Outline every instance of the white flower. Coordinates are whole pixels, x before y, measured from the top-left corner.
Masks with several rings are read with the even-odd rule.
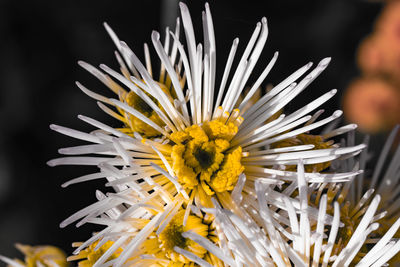
[[[392,218],[397,215],[399,215],[399,198],[400,186],[399,182],[400,174],[400,145],[395,146],[395,151],[392,157],[388,159],[388,156],[398,134],[400,126],[398,124],[391,132],[386,141],[382,149],[377,162],[373,163],[372,176],[365,178],[365,174],[361,174],[357,177],[349,182],[350,186],[350,192],[348,198],[349,200],[360,199],[362,194],[366,193],[369,190],[374,190],[375,194],[378,194],[382,196],[382,202],[379,207],[382,211],[386,211],[387,213],[385,217]],[[361,154],[359,162],[350,161],[347,165],[354,165],[358,164],[363,170],[367,164],[367,158],[368,150],[364,150]],[[348,143],[354,143],[354,136],[349,138]],[[368,136],[363,143],[368,144]]]
[[[367,207],[372,204],[375,198],[379,197],[381,200],[376,208],[377,214],[372,221],[379,223],[379,227],[376,231],[372,233],[369,239],[369,243],[383,242],[383,235],[387,232],[394,231],[393,234],[395,234],[400,223],[398,219],[400,217],[398,200],[398,194],[400,187],[398,183],[400,166],[400,146],[398,145],[392,158],[388,160],[389,153],[399,129],[397,125],[392,131],[387,140],[376,163],[372,163],[373,166],[371,175],[369,172],[359,174],[346,183],[336,186],[335,190],[330,190],[330,202],[335,198],[341,206],[341,220],[344,224],[345,230],[343,233],[341,242],[335,244],[336,249],[341,250],[349,241],[350,237],[355,231],[356,227],[360,224],[363,217],[366,213]],[[359,168],[365,169],[367,165],[368,150],[364,150],[358,159],[351,158],[340,163],[336,168],[338,171],[351,168],[355,170]],[[373,257],[374,254],[378,249],[368,253],[369,257],[362,257],[365,252],[370,250],[371,244],[362,244],[362,252],[356,255],[356,260],[363,264],[377,259],[377,254]],[[348,145],[354,144],[354,133],[350,133],[346,141]],[[385,249],[391,251],[393,257],[397,252],[396,248],[391,248],[388,245]],[[369,136],[365,136],[364,144],[369,144]],[[322,191],[326,185],[320,185],[317,191]],[[380,253],[383,253],[383,247],[378,246]],[[314,201],[318,203],[318,196]],[[383,259],[379,263],[384,264]],[[394,262],[398,261],[397,256]],[[397,240],[395,239],[390,242]]]
[[[62,186],[102,178],[107,178],[107,186],[113,187],[115,193],[104,194],[97,191],[97,202],[77,212],[62,223],[62,227],[79,220],[77,227],[88,222],[107,226],[104,230],[96,234],[77,249],[77,253],[97,240],[101,240],[99,246],[110,240],[115,242],[94,266],[100,266],[121,246],[124,251],[112,262],[116,266],[121,266],[129,259],[136,263],[142,260],[160,262],[179,261],[184,262],[184,257],[167,256],[160,258],[141,258],[138,252],[145,242],[161,234],[160,229],[168,224],[181,209],[185,209],[185,215],[181,225],[185,226],[188,216],[211,217],[203,211],[219,205],[226,210],[235,202],[241,202],[244,195],[253,196],[257,200],[253,184],[268,182],[281,183],[280,179],[294,183],[297,179],[296,165],[300,157],[309,170],[304,175],[306,181],[312,183],[344,182],[360,172],[358,170],[340,173],[318,173],[328,167],[330,162],[358,154],[366,145],[340,147],[329,138],[355,129],[355,125],[351,124],[328,132],[318,137],[308,133],[340,117],[342,112],[336,111],[325,119],[318,120],[321,110],[312,115],[308,115],[332,97],[337,92],[333,89],[290,115],[279,114],[283,108],[307,87],[328,65],[330,58],[324,58],[311,72],[312,63],[307,64],[295,71],[246,110],[247,105],[272,68],[278,56],[277,51],[242,101],[238,100],[260,56],[268,35],[267,21],[264,17],[256,26],[235,71],[231,71],[239,40],[234,39],[220,85],[215,85],[216,65],[216,47],[211,14],[207,3],[203,15],[204,45],[196,43],[191,19],[186,5],[181,2],[180,6],[187,47],[186,51],[179,40],[180,20],[174,34],[167,29],[164,45],[160,41],[160,33],[152,32],[152,43],[161,62],[160,77],[155,81],[148,48],[145,44],[146,68],[131,49],[119,39],[106,23],[106,28],[117,47],[116,57],[120,65],[121,74],[104,65],[100,65],[102,71],[84,62],[79,63],[117,94],[119,99],[110,99],[93,92],[77,82],[80,89],[98,101],[100,108],[123,123],[122,129],[115,129],[87,116],[79,116],[80,119],[94,126],[97,130],[87,133],[51,124],[52,130],[91,143],[87,145],[60,149],[60,153],[70,156],[48,161],[49,166],[64,165],[97,165],[100,171],[71,180]],[[213,262],[211,258],[203,258],[179,246],[174,250],[192,260]],[[238,208],[231,216],[240,216]],[[115,111],[105,105],[114,107]]]
[[[220,247],[207,243],[205,239],[194,233],[187,232],[182,235],[199,243],[230,266],[304,266],[348,266],[358,262],[357,266],[382,266],[400,250],[400,241],[393,237],[400,225],[400,220],[397,215],[397,221],[385,232],[383,236],[372,244],[370,238],[372,232],[378,230],[379,224],[375,221],[380,217],[375,215],[382,198],[377,194],[366,207],[362,217],[347,242],[339,250],[334,246],[342,239],[345,225],[341,221],[341,205],[337,202],[333,202],[333,210],[328,208],[330,204],[326,194],[322,195],[319,202],[319,210],[308,204],[308,199],[313,191],[313,186],[307,184],[304,174],[303,162],[299,161],[297,182],[293,182],[283,190],[276,190],[277,181],[271,179],[267,181],[259,180],[255,183],[255,194],[245,195],[241,204],[234,201],[229,208],[235,207],[235,214],[227,209],[222,209],[215,200],[216,209],[207,209],[207,212],[215,214],[215,219],[220,241]],[[361,246],[369,246],[367,253],[360,253]],[[356,254],[361,258],[354,262]],[[297,192],[297,197],[293,197],[293,192]],[[333,217],[328,214],[333,212]]]

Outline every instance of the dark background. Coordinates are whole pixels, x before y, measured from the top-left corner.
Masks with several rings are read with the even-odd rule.
[[[47,125],[54,123],[81,130],[92,130],[77,118],[78,113],[90,116],[118,128],[118,123],[104,114],[90,98],[85,95],[73,84],[76,79],[94,91],[112,96],[98,81],[75,63],[82,59],[96,66],[102,62],[116,69],[117,65],[113,55],[114,48],[101,23],[107,21],[114,29],[122,40],[126,41],[135,52],[143,58],[143,42],[151,43],[150,34],[153,29],[161,31],[163,37],[165,25],[173,26],[178,12],[178,5],[176,0],[110,1],[22,1],[2,0],[0,4],[0,254],[12,257],[20,256],[12,244],[18,242],[28,244],[53,244],[71,253],[70,244],[75,241],[85,241],[96,228],[91,225],[76,228],[72,226],[60,230],[59,223],[74,212],[93,202],[95,189],[102,188],[103,181],[80,184],[64,189],[59,186],[67,180],[92,172],[95,168],[67,166],[49,168],[45,162],[57,156],[57,148],[77,145],[81,142],[51,131]],[[218,71],[217,77],[221,77],[232,41],[236,37],[240,38],[238,56],[243,51],[256,24],[263,16],[267,16],[270,32],[267,43],[256,70],[250,81],[254,82],[258,75],[276,51],[280,52],[279,59],[266,82],[276,84],[296,69],[310,61],[317,62],[324,57],[331,56],[333,60],[327,70],[299,97],[289,106],[289,110],[300,107],[331,89],[338,88],[340,93],[324,107],[329,113],[340,107],[340,97],[350,81],[359,74],[355,61],[355,52],[360,41],[372,31],[372,26],[382,7],[382,3],[376,2],[349,0],[303,1],[234,1],[210,0],[216,34]],[[197,33],[197,42],[201,42],[201,13],[204,1],[187,1]],[[156,54],[152,49],[153,60]]]

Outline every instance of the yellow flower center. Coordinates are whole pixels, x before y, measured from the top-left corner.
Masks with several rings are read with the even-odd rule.
[[[322,194],[326,194],[327,198],[327,214],[334,216],[334,202],[338,202],[340,205],[340,222],[343,223],[343,227],[339,227],[337,236],[335,240],[333,245],[333,249],[332,253],[337,255],[347,246],[355,231],[359,225],[363,217],[368,206],[368,201],[365,206],[360,209],[360,208],[354,205],[349,201],[345,201],[347,194],[346,190],[339,191],[341,187],[335,184],[331,184],[328,186],[321,186],[318,192],[314,191],[314,195],[311,196],[311,199],[315,200],[314,207],[318,209],[319,202]],[[358,263],[364,255],[368,252],[369,245],[364,243],[360,250],[356,255],[352,262],[353,263]],[[375,232],[368,238],[378,237]],[[354,267],[354,264],[350,265]]]
[[[78,255],[70,256],[69,256],[67,260],[69,261],[80,260],[82,260],[78,262],[78,267],[86,267],[93,266],[100,257],[112,246],[114,242],[110,241],[108,241],[101,246],[101,247],[96,250],[96,247],[98,243],[98,241],[96,241],[84,250],[80,251]],[[122,250],[120,247],[118,250],[111,255],[107,261],[109,261],[116,258],[121,254]],[[81,245],[79,244],[81,243],[75,243],[72,245],[77,246]]]
[[[215,147],[211,146],[207,147],[207,146],[203,149],[202,147],[198,147],[195,151],[194,154],[195,159],[197,160],[199,164],[202,169],[206,169],[210,167],[212,164],[215,158],[215,151],[216,153]]]
[[[164,123],[153,109],[140,97],[135,93],[131,91],[126,95],[124,99],[128,105],[132,107],[154,122],[160,126],[164,126]],[[147,138],[156,137],[160,135],[160,133],[152,127],[138,118],[132,115],[128,114],[122,110],[119,111],[123,114],[127,120],[127,125],[130,129],[130,133],[137,132]],[[157,100],[151,96],[149,96],[155,104],[159,104]]]
[[[143,114],[148,116],[153,110],[143,99],[133,92],[132,91],[128,93],[126,97],[126,101],[128,104],[129,105],[133,107],[137,110]],[[156,104],[156,99],[150,96],[150,97]]]
[[[183,226],[175,223],[170,223],[166,229],[164,230],[160,236],[160,240],[162,241],[163,245],[164,248],[168,251],[173,251],[174,247],[177,246],[184,249],[187,246],[186,243],[187,240],[182,236],[183,231],[184,233]]]
[[[297,135],[297,136],[274,143],[270,146],[273,148],[278,148],[294,146],[303,145],[310,145],[310,144],[314,145],[313,150],[331,148],[333,143],[332,141],[325,141],[322,136],[316,135],[302,134]],[[304,166],[306,172],[319,172],[329,167],[331,163],[329,162],[322,162],[324,163],[313,164],[309,164]],[[293,171],[297,171],[297,166],[293,165],[286,167],[286,170]]]
[[[225,124],[217,120],[206,122],[201,126],[197,125],[193,125],[182,131],[171,134],[172,140],[176,143],[173,147],[171,156],[173,161],[173,169],[177,176],[180,183],[186,188],[193,189],[199,184],[209,196],[217,192],[222,192],[233,189],[237,181],[239,175],[244,169],[240,162],[242,150],[240,146],[231,151],[227,151],[230,147],[230,141],[239,129],[232,123]]]
[[[66,258],[66,256],[64,252],[58,248],[53,246],[32,246],[17,244],[16,246],[25,256],[25,262],[17,260],[21,265],[28,267],[33,267],[37,266],[38,261],[44,266],[53,266],[55,262],[61,267],[67,267],[68,265]]]
[[[348,201],[341,207],[340,212],[340,220],[344,225],[344,227],[340,227],[338,233],[333,249],[338,255],[347,245],[354,233],[366,211],[366,207],[363,208],[354,213],[354,206]],[[369,249],[368,244],[363,244],[359,251],[356,255],[352,262],[355,264],[351,266],[353,266],[361,260],[363,256],[367,253]],[[374,233],[368,238],[379,237],[375,235],[378,233]],[[332,215],[332,207],[329,213]]]
[[[153,138],[157,137],[162,134],[156,130],[152,127],[138,118],[126,112],[122,108],[117,108],[118,112],[124,117],[120,118],[125,124],[125,127],[119,130],[131,136],[135,132],[136,132],[147,138]],[[151,106],[138,95],[132,91],[127,92],[123,91],[125,92],[120,92],[120,101],[124,102],[160,126],[163,127],[165,124]],[[172,86],[170,91],[167,86],[161,83],[157,83],[158,85],[171,101],[175,94],[173,87]],[[162,107],[156,98],[146,92],[144,93],[163,111]]]
[[[182,255],[174,251],[174,247],[176,246],[189,251],[195,254],[201,258],[203,258],[208,251],[195,242],[182,236],[182,233],[190,230],[195,233],[204,237],[208,238],[209,232],[210,232],[209,225],[203,223],[202,219],[198,217],[193,215],[189,215],[185,226],[183,225],[183,221],[185,212],[184,208],[175,215],[175,216],[162,232],[159,236],[159,240],[161,243],[161,247],[165,252],[168,258],[175,262],[189,263],[188,259]]]

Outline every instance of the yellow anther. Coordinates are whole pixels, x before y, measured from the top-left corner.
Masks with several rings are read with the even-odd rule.
[[[239,116],[234,122],[234,124],[237,128],[238,127],[243,123],[244,119],[243,117]]]
[[[234,122],[238,117],[240,113],[240,110],[238,109],[234,109],[231,114],[228,120],[228,122]]]
[[[221,116],[223,112],[223,110],[222,106],[218,106],[218,108],[217,108],[213,117],[213,120],[219,120],[219,119]]]
[[[220,116],[220,121],[225,124],[227,121],[230,115],[231,114],[227,111],[223,112],[223,113],[221,117]]]

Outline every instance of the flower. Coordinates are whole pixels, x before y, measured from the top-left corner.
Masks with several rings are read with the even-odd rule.
[[[344,206],[336,201],[332,202],[333,212],[329,208],[331,202],[329,194],[323,194],[319,199],[319,207],[315,207],[308,200],[316,188],[307,184],[304,174],[304,166],[301,159],[297,169],[297,180],[290,184],[284,189],[278,189],[282,182],[272,179],[260,179],[255,182],[255,189],[252,194],[243,195],[244,206],[240,202],[232,201],[230,209],[224,209],[215,201],[215,207],[206,211],[215,215],[215,224],[222,242],[220,247],[207,243],[203,237],[190,232],[183,233],[183,235],[197,242],[208,249],[212,254],[216,255],[229,266],[251,265],[282,266],[343,266],[355,265],[358,261],[357,266],[382,266],[400,250],[400,240],[392,239],[400,225],[400,219],[397,215],[397,221],[376,241],[370,238],[380,225],[376,222],[381,216],[375,214],[381,201],[380,195],[375,195],[369,204],[365,204],[365,197],[361,199],[357,208],[363,208],[352,233],[346,237],[346,224],[342,222]],[[366,245],[370,250],[362,253],[360,249]],[[232,213],[232,207],[241,211]],[[337,243],[341,243],[340,249]],[[343,243],[344,238],[348,239]]]
[[[392,158],[388,160],[388,155],[399,130],[399,126],[396,126],[390,134],[372,171],[372,175],[367,176],[363,173],[355,177],[331,194],[331,200],[335,198],[342,206],[341,220],[345,226],[340,242],[334,245],[340,250],[346,244],[358,225],[361,223],[362,217],[366,213],[366,209],[373,201],[374,197],[378,196],[381,200],[376,208],[378,214],[374,217],[374,221],[379,223],[379,229],[372,233],[370,243],[375,243],[383,238],[384,234],[394,227],[398,227],[400,223],[399,219],[400,215],[398,207],[398,193],[399,187],[397,182],[398,178],[397,174],[400,167],[400,145],[397,145]],[[344,163],[352,168],[365,168],[367,164],[367,156],[368,150],[364,150],[361,154],[360,159],[356,161],[352,159]],[[363,262],[366,260],[361,260],[363,255],[371,249],[369,244],[361,246],[362,252],[356,255],[356,260]],[[349,144],[354,143],[354,135],[349,135],[347,142]],[[395,237],[399,237],[397,230],[392,230]],[[368,144],[369,140],[367,135],[363,143]],[[348,168],[348,166],[338,166],[344,168]],[[384,167],[387,170],[383,171]],[[396,256],[397,261],[399,256]]]
[[[53,246],[31,246],[19,244],[16,244],[17,249],[23,253],[25,257],[24,261],[18,260],[13,260],[0,255],[0,260],[15,267],[34,267],[38,266],[55,267],[67,267],[68,265],[66,258],[66,256],[64,252],[58,248]]]
[[[203,14],[204,45],[196,43],[191,19],[186,5],[181,2],[180,6],[187,47],[186,51],[179,40],[180,19],[174,34],[166,30],[165,44],[161,45],[159,32],[152,32],[152,41],[161,63],[160,79],[154,81],[148,47],[145,46],[146,68],[132,50],[105,24],[107,30],[118,49],[117,57],[122,74],[102,64],[100,70],[86,63],[79,63],[117,94],[119,99],[110,99],[93,92],[78,83],[78,87],[88,95],[99,101],[99,106],[108,114],[123,122],[123,129],[115,129],[87,116],[79,116],[80,119],[96,127],[96,131],[86,133],[56,125],[51,125],[52,130],[92,143],[88,145],[59,149],[60,154],[72,155],[48,161],[48,165],[96,165],[101,171],[73,179],[62,186],[102,178],[108,179],[106,186],[113,187],[115,192],[106,194],[96,191],[98,201],[74,214],[62,223],[62,227],[79,220],[77,227],[88,222],[107,226],[77,248],[76,254],[99,239],[104,244],[108,241],[115,242],[98,260],[94,266],[102,264],[119,248],[123,248],[118,257],[110,262],[119,267],[127,261],[141,261],[138,252],[154,251],[147,243],[156,236],[161,239],[167,235],[161,230],[176,233],[183,231],[169,230],[185,227],[185,219],[181,226],[175,217],[183,208],[187,224],[195,214],[199,218],[212,216],[203,211],[218,204],[223,208],[229,208],[234,201],[242,200],[243,194],[253,194],[255,181],[269,177],[290,181],[296,181],[297,172],[291,168],[301,157],[310,171],[323,171],[329,166],[329,162],[358,154],[365,146],[340,147],[329,140],[333,137],[355,129],[354,124],[331,130],[317,137],[311,135],[310,131],[327,124],[341,116],[342,111],[336,111],[325,119],[318,120],[321,110],[312,115],[308,115],[333,96],[337,90],[332,90],[291,114],[287,116],[283,114],[276,119],[275,115],[308,86],[329,64],[331,58],[325,58],[310,72],[301,78],[312,67],[312,63],[306,64],[273,88],[248,109],[244,109],[272,68],[278,57],[277,51],[245,97],[238,103],[239,98],[260,56],[268,35],[267,21],[264,17],[256,26],[230,82],[228,80],[239,40],[234,39],[219,89],[215,85],[216,62],[216,49],[213,25],[208,3]],[[204,263],[211,257],[195,248],[186,249],[186,234],[181,234],[174,246],[164,243],[163,262],[184,263],[189,259]],[[314,183],[347,181],[359,171],[331,173],[308,172],[304,174],[308,182]],[[208,245],[215,246],[213,238],[197,234]],[[301,140],[293,145],[282,144],[288,140]],[[169,221],[175,226],[167,227]],[[116,111],[111,110],[107,105],[114,107]]]
[[[179,197],[167,205],[163,205],[159,192],[155,191],[145,199],[125,210],[120,209],[118,217],[112,216],[103,219],[97,218],[97,223],[108,224],[107,228],[96,234],[84,243],[75,244],[78,248],[68,260],[86,259],[80,262],[78,266],[97,266],[104,264],[116,266],[127,261],[130,265],[141,264],[164,266],[191,266],[191,260],[194,258],[202,262],[208,262],[216,267],[221,261],[201,246],[189,239],[183,237],[182,232],[191,231],[214,243],[219,242],[213,223],[213,218],[197,209],[189,210],[173,203],[178,201],[182,205],[183,199]],[[122,236],[116,241],[109,241],[109,237]],[[96,218],[87,218],[88,222],[95,222]],[[104,200],[116,200],[110,197]],[[109,210],[110,214],[117,209]],[[90,244],[89,248],[83,249]]]

